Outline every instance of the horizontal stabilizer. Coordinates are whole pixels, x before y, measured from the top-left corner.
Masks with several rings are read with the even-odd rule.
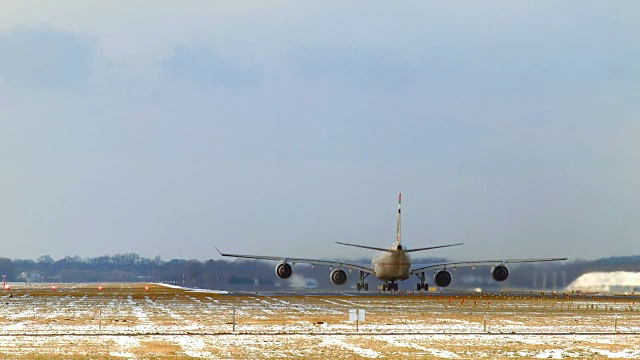
[[[391,252],[399,251],[395,249],[381,248],[375,247],[362,245],[352,244],[340,242],[335,242],[338,244],[368,249],[380,251]],[[465,243],[459,243],[457,244],[452,244],[437,246],[421,248],[404,250],[402,251],[406,252],[413,252],[420,251],[429,250],[448,247],[462,245]]]
[[[437,246],[421,248],[411,249],[405,250],[405,252],[415,252],[419,251],[430,250],[434,249],[443,248],[462,245],[465,243],[456,243],[458,244],[453,244]]]
[[[335,243],[339,244],[349,246],[374,250],[381,251],[390,252],[394,252],[394,250],[389,249],[385,248],[381,248],[368,246],[353,244],[338,242]]]

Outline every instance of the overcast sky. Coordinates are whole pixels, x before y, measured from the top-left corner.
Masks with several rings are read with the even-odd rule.
[[[394,241],[397,193],[403,192],[403,241],[409,248],[461,242],[467,245],[423,254],[461,260],[558,256],[587,259],[640,254],[640,1],[318,1],[0,1],[0,233],[2,257],[35,259],[41,255],[90,257],[134,251],[144,257],[219,259],[213,245],[229,252],[328,258],[369,257],[371,251],[337,246],[335,241],[387,246]]]

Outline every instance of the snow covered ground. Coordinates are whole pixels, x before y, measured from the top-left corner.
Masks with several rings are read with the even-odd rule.
[[[292,357],[317,358],[396,358],[405,357],[435,359],[553,358],[640,359],[640,307],[633,298],[557,297],[552,298],[473,295],[438,295],[408,294],[397,296],[348,296],[232,294],[164,286],[157,284],[57,284],[55,289],[45,284],[32,285],[12,284],[12,289],[0,294],[0,335],[5,345],[0,350],[0,358],[60,358],[245,358],[249,359]],[[366,310],[366,321],[357,325],[348,321],[348,310],[357,308]]]

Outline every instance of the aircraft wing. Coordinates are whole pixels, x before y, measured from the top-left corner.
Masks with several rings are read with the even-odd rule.
[[[496,260],[469,261],[459,262],[451,262],[432,264],[425,266],[418,267],[410,271],[411,275],[413,275],[429,269],[449,268],[466,267],[470,267],[488,265],[499,265],[510,264],[525,263],[542,262],[559,261],[566,260],[569,258],[548,258],[526,259],[518,259]]]
[[[374,274],[374,270],[366,266],[356,264],[337,261],[333,261],[314,259],[298,258],[292,257],[272,256],[256,255],[234,254],[223,253],[216,247],[221,256],[262,260],[268,260],[293,263],[302,263],[316,265],[327,266],[337,268],[344,268],[352,270],[356,270],[371,274]]]

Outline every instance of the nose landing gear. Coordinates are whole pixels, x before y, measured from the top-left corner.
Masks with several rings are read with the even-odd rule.
[[[389,281],[383,285],[383,292],[390,291],[398,291],[398,284],[393,281]]]

